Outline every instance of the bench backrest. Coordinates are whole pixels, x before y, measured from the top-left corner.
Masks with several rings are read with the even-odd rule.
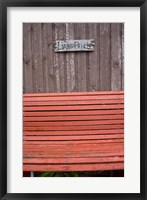
[[[90,92],[56,93],[34,94],[24,94],[23,101],[24,101],[23,114],[23,128],[24,134],[23,136],[24,144],[30,145],[45,144],[43,145],[62,144],[80,144],[87,144],[106,143],[110,142],[110,147],[115,148],[111,143],[115,142],[115,147],[117,150],[117,143],[121,143],[121,153],[119,150],[119,155],[123,156],[124,123],[124,91],[107,91],[105,92]],[[108,157],[112,155],[112,151],[107,152]],[[118,151],[113,151],[113,155],[118,155]],[[27,153],[27,145],[25,150]],[[52,157],[56,157],[55,153]]]

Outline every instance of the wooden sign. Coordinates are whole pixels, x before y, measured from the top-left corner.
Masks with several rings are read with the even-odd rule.
[[[94,51],[94,40],[92,39],[88,39],[90,40],[64,40],[66,41],[62,40],[57,40],[55,46],[55,52],[61,52],[76,51]]]

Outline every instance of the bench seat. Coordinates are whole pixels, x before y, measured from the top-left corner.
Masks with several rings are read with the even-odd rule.
[[[124,91],[106,91],[104,92],[80,92],[64,93],[24,94],[23,97],[23,171],[86,171],[109,170],[117,170],[124,169]]]

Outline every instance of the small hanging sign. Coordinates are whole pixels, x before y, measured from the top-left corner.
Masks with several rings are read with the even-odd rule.
[[[94,47],[95,43],[94,44],[94,39],[91,39],[87,40],[64,40],[66,41],[62,40],[56,40],[55,48],[55,52],[61,52],[76,51],[94,51]]]

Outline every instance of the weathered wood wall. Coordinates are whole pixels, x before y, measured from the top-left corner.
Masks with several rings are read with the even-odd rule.
[[[23,26],[23,89],[24,93],[62,92],[85,91],[114,90],[123,90],[124,86],[124,66],[123,49],[124,27],[123,23],[51,23],[24,23]],[[95,39],[95,50],[92,52],[76,52],[58,53],[54,52],[54,44],[55,40],[65,40],[68,39]]]

